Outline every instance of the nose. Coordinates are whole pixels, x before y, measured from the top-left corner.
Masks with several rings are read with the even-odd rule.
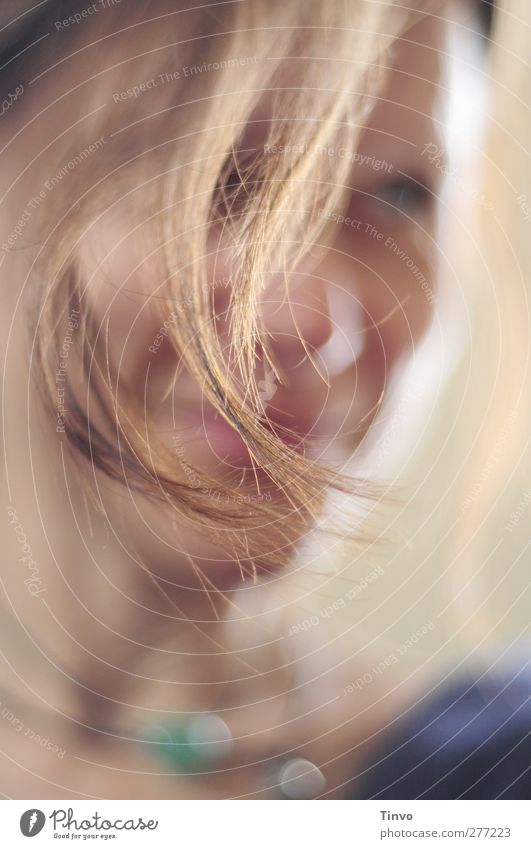
[[[296,349],[300,352],[301,342],[310,349],[318,349],[326,343],[332,332],[330,313],[329,281],[322,275],[313,272],[303,263],[298,269],[286,275],[279,273],[264,274],[262,281],[263,287],[259,300],[259,317],[262,328],[269,335],[276,348],[285,351]],[[211,252],[208,273],[212,292],[211,299],[216,317],[221,323],[227,322],[231,295],[232,257],[230,248],[216,240],[212,234],[209,241]]]
[[[292,286],[284,288],[284,295],[272,298],[264,305],[266,328],[271,336],[273,350],[280,364],[295,366],[304,360],[313,366],[312,371],[316,377],[320,375],[327,383],[350,368],[360,356],[365,345],[367,319],[354,282],[352,268],[341,262],[327,261],[313,272],[299,275]]]
[[[260,309],[263,326],[270,338],[273,351],[281,362],[299,356],[304,352],[312,355],[324,346],[330,340],[333,330],[330,308],[330,285],[317,275],[302,273],[291,275],[288,281],[278,281],[266,288]]]
[[[286,366],[297,357],[298,361],[305,352],[312,354],[327,344],[333,333],[333,329],[330,305],[330,283],[321,275],[303,268],[286,275],[275,273],[264,277],[263,289],[259,298],[259,316],[261,328],[268,337],[270,350],[278,359],[280,365]],[[230,252],[218,249],[210,273],[212,295],[211,299],[221,335],[228,329],[230,319],[231,275]]]
[[[353,287],[351,267],[346,268],[343,263],[325,261],[315,269],[292,272],[286,277],[276,274],[267,281],[259,301],[260,324],[266,338],[268,350],[276,364],[287,377],[290,370],[297,369],[297,379],[301,380],[305,377],[304,364],[314,375],[314,379],[329,381],[349,368],[360,355],[364,347],[366,318],[358,296],[357,287]],[[230,325],[230,269],[228,265],[222,266],[218,262],[216,279],[213,285],[212,298],[217,319],[219,336],[224,337]]]

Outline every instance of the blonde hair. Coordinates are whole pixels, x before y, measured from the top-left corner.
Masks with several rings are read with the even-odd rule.
[[[322,237],[325,220],[316,213],[320,207],[340,208],[348,192],[350,160],[320,156],[323,146],[354,146],[383,73],[385,51],[405,16],[393,13],[393,5],[366,2],[294,3],[256,1],[218,4],[196,12],[159,5],[153,18],[153,4],[129,4],[126,27],[121,6],[84,23],[83,35],[74,32],[63,55],[45,58],[38,85],[50,78],[60,93],[54,99],[70,108],[73,133],[63,134],[45,154],[54,198],[34,269],[42,283],[34,330],[38,383],[48,406],[54,396],[65,326],[74,309],[82,329],[76,333],[76,353],[88,379],[96,415],[91,419],[78,382],[67,389],[61,423],[70,443],[93,467],[193,519],[209,538],[219,540],[250,571],[254,557],[273,549],[268,561],[274,561],[294,537],[283,533],[284,520],[304,533],[316,518],[325,487],[331,486],[362,497],[374,497],[375,491],[367,481],[353,481],[290,449],[270,427],[260,400],[254,366],[257,348],[276,370],[256,305],[271,273],[287,275]],[[142,271],[157,278],[144,307],[157,312],[181,363],[200,384],[207,399],[244,441],[254,462],[283,494],[282,502],[252,501],[244,512],[237,500],[242,488],[210,479],[201,471],[204,487],[193,486],[144,413],[141,395],[118,398],[116,375],[111,374],[105,327],[97,326],[87,306],[88,268],[84,246],[105,215],[119,214],[145,247]],[[211,317],[205,259],[213,252],[207,241],[213,230],[231,240],[234,258],[231,270],[231,350],[235,358],[234,368],[227,368]],[[244,136],[266,98],[268,103],[267,129],[260,144],[291,145],[294,156],[265,156],[261,146],[249,151]],[[168,43],[145,51],[142,36],[164,16]],[[149,98],[137,96],[130,83],[162,79],[171,75],[172,85],[155,85]],[[80,84],[64,87],[72,67],[83,70]],[[334,62],[326,59],[333,44]],[[94,72],[96,55],[103,66]]]
[[[53,79],[51,100],[69,109],[71,132],[61,135],[43,154],[53,190],[41,247],[26,288],[31,308],[36,382],[50,416],[55,419],[56,373],[69,321],[78,322],[72,345],[84,370],[82,382],[72,367],[63,429],[74,451],[84,454],[87,486],[92,467],[194,520],[199,533],[221,543],[249,574],[256,558],[270,565],[281,562],[294,537],[282,531],[286,521],[301,537],[318,514],[324,488],[330,486],[367,499],[381,492],[367,480],[350,480],[294,452],[268,428],[257,390],[253,359],[256,347],[269,348],[256,305],[271,272],[289,273],[314,245],[327,239],[319,207],[340,210],[348,193],[350,161],[320,155],[323,146],[356,148],[358,135],[385,73],[387,48],[415,12],[395,3],[251,0],[187,11],[173,4],[128,2],[126,23],[123,4],[70,29],[66,40],[42,43],[28,76],[39,77],[32,96],[41,98],[45,81]],[[465,361],[460,382],[452,373],[415,470],[426,474],[412,505],[414,522],[392,518],[394,540],[405,528],[402,570],[395,545],[386,575],[386,599],[402,612],[422,600],[423,615],[432,615],[424,594],[430,585],[434,623],[441,613],[439,576],[456,573],[457,598],[490,542],[486,522],[501,490],[506,490],[505,519],[519,504],[521,484],[512,480],[526,419],[519,404],[527,365],[523,358],[529,313],[518,258],[527,259],[527,223],[498,164],[506,143],[501,123],[490,135],[487,183],[498,221],[512,222],[514,236],[502,251],[496,220],[484,221],[485,270],[494,295],[487,309],[484,289],[479,287],[475,304],[474,353],[479,353],[472,382]],[[105,324],[99,327],[87,306],[86,288],[105,271],[91,268],[86,245],[105,214],[120,215],[126,231],[137,234],[150,284],[145,302],[210,402],[245,441],[257,465],[264,467],[285,499],[241,501],[242,490],[195,471],[205,486],[197,487],[144,415],[142,390],[117,398],[117,377],[110,368]],[[503,80],[497,95],[517,141],[508,162],[531,199],[524,138],[529,124],[512,108],[508,90],[524,93],[529,75],[521,61],[507,62],[506,48],[518,32],[521,55],[529,43],[528,32],[508,13],[496,49]],[[237,246],[230,278],[233,341],[237,364],[228,372],[212,325],[206,261],[216,250],[208,240],[213,231]],[[512,348],[503,360],[505,380],[497,379],[495,401],[484,373],[499,374],[498,350],[487,333],[480,349],[481,331],[502,329]],[[152,51],[143,36],[163,14],[168,42]],[[353,620],[364,622],[353,581],[356,610],[349,606],[345,658],[360,641],[353,636]],[[181,75],[142,94],[141,84],[178,69]],[[246,135],[255,122],[264,131],[261,106],[266,101],[267,129],[258,143]],[[292,147],[291,156],[264,156],[263,144]],[[381,603],[382,634],[389,634],[389,605]],[[453,427],[451,463],[440,449],[447,445],[449,419]],[[401,595],[389,590],[389,579],[404,583]],[[361,581],[375,574],[358,561]],[[85,405],[88,381],[96,414]],[[472,452],[483,413],[486,427]],[[423,576],[417,586],[410,581],[413,571]],[[82,81],[70,86],[72,68]],[[523,0],[520,16],[531,22]],[[435,492],[436,508],[426,508]],[[470,506],[460,511],[470,492]]]

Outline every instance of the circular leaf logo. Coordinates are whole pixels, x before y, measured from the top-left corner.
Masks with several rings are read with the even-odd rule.
[[[45,824],[46,818],[44,813],[37,809],[30,809],[23,813],[20,819],[20,829],[23,835],[27,837],[33,837],[40,833]]]

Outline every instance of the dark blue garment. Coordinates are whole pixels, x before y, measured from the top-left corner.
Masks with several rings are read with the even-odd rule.
[[[369,763],[364,766],[353,780],[349,794],[352,799],[531,799],[531,674],[524,668],[517,671],[482,675],[474,680],[461,678],[429,700],[424,699],[418,707],[409,711],[393,732],[387,732],[384,739],[373,752]]]

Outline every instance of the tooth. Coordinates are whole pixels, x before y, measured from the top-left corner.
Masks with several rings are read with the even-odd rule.
[[[338,293],[333,293],[329,298],[329,312],[332,331],[328,340],[315,352],[326,368],[326,377],[331,378],[345,371],[360,357],[365,345],[365,334],[363,328],[362,318],[363,312],[355,295],[349,295],[345,304],[339,303],[345,299],[336,297]]]

